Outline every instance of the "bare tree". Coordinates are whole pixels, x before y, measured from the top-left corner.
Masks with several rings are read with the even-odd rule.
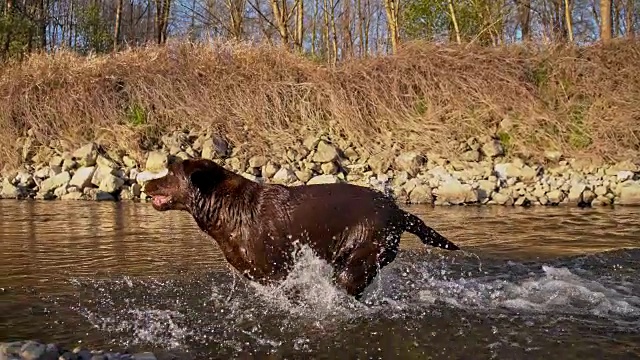
[[[396,54],[399,40],[399,19],[398,19],[400,11],[399,10],[399,0],[384,0],[384,4],[387,17],[387,25],[391,42],[392,52]]]
[[[116,10],[116,15],[114,31],[113,44],[113,51],[117,51],[118,49],[120,37],[121,29],[122,16],[123,6],[123,0],[118,0]]]
[[[612,5],[612,0],[600,0],[600,19],[601,17],[600,26],[601,39],[603,43],[607,44],[611,41],[612,37],[612,21],[611,17]]]

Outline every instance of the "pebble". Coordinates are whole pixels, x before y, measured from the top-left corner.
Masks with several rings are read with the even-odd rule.
[[[566,205],[573,206],[640,205],[640,167],[630,161],[597,166],[587,162],[569,158],[555,150],[545,151],[547,165],[531,163],[517,157],[510,158],[497,138],[470,138],[453,145],[461,151],[458,158],[447,159],[441,155],[410,150],[400,151],[397,145],[389,146],[381,151],[373,152],[343,139],[333,139],[330,135],[310,136],[275,155],[247,155],[221,137],[209,134],[188,136],[178,131],[165,136],[157,149],[140,156],[122,152],[118,156],[99,153],[96,144],[89,143],[69,153],[56,148],[36,157],[40,162],[10,171],[5,171],[0,179],[0,198],[21,199],[46,199],[112,201],[145,201],[149,198],[142,190],[146,182],[165,175],[170,154],[175,153],[182,158],[199,157],[208,158],[253,181],[291,185],[347,182],[376,189],[396,197],[396,201],[420,204],[452,205],[471,204],[496,204],[506,206],[551,205]],[[144,159],[140,164],[135,158]]]
[[[156,356],[150,352],[142,352],[134,354],[106,353],[99,351],[92,351],[86,348],[77,347],[72,350],[61,348],[55,344],[47,344],[32,340],[27,340],[23,341],[19,341],[0,343],[0,359],[27,360],[157,360]]]

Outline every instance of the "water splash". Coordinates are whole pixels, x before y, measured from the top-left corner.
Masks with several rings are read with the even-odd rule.
[[[462,317],[480,313],[497,318],[519,316],[551,315],[548,321],[567,315],[597,316],[609,322],[631,317],[634,322],[640,315],[640,295],[628,279],[612,283],[577,266],[584,266],[584,261],[550,265],[538,263],[499,262],[487,260],[482,268],[467,255],[457,257],[441,251],[426,251],[418,255],[406,251],[382,271],[366,291],[363,302],[358,302],[333,284],[331,266],[316,256],[309,247],[299,247],[294,254],[295,265],[287,278],[276,286],[262,286],[224,272],[200,273],[168,280],[130,278],[74,281],[74,286],[81,288],[76,311],[99,330],[112,335],[117,342],[130,345],[147,343],[166,348],[207,347],[218,354],[234,354],[247,351],[269,353],[288,346],[298,352],[313,352],[318,339],[356,329],[369,321],[410,317],[419,312],[434,319],[442,312]],[[491,336],[501,344],[503,334],[496,332]],[[469,325],[460,325],[460,333]]]

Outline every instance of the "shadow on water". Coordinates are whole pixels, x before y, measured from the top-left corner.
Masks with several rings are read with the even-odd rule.
[[[245,281],[231,272],[216,246],[196,228],[189,216],[177,213],[157,213],[146,204],[56,203],[1,201],[0,206],[0,235],[4,250],[0,255],[0,288],[0,341],[29,338],[70,343],[80,341],[92,347],[154,351],[161,358],[175,355],[182,359],[225,358],[461,358],[534,359],[562,354],[562,358],[640,358],[640,255],[637,218],[640,210],[476,208],[415,208],[410,209],[466,250],[454,253],[423,247],[412,235],[406,235],[399,258],[384,270],[367,291],[363,304],[351,299],[330,284],[331,268],[304,249],[294,272],[279,287],[262,287]],[[284,296],[290,288],[301,289],[301,298],[293,301]]]

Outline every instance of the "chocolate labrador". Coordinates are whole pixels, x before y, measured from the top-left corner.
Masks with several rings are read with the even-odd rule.
[[[459,250],[457,246],[428,226],[419,218],[399,208],[392,199],[373,189],[344,183],[292,186],[273,184],[260,184],[228,170],[212,161],[203,158],[170,163],[166,176],[149,181],[145,186],[145,193],[152,196],[152,205],[157,211],[182,210],[191,214],[199,227],[217,242],[229,263],[249,279],[263,284],[284,279],[291,268],[295,243],[308,246],[321,258],[333,266],[335,282],[358,300],[380,270],[394,260],[398,251],[401,234],[406,231],[417,235],[425,244],[450,250]]]

